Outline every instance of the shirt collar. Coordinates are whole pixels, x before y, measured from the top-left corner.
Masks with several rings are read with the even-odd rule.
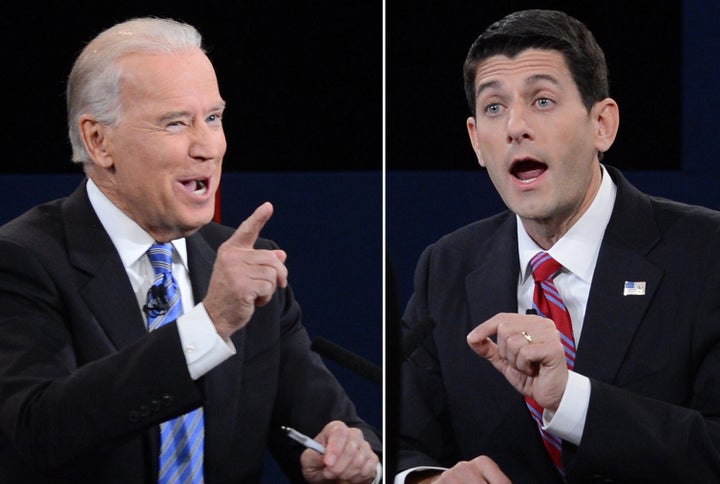
[[[108,199],[90,178],[86,186],[89,199],[92,206],[105,230],[108,234],[117,250],[126,269],[136,263],[146,252],[154,242],[153,238],[134,221]],[[181,262],[187,270],[187,253],[185,237],[171,241]]]
[[[547,252],[568,270],[589,284],[591,281],[604,233],[611,216],[617,192],[617,187],[602,164],[602,178],[600,188],[589,208],[581,217]],[[521,272],[521,281],[525,281],[531,274],[529,262],[538,251],[543,250],[528,235],[519,217],[517,217],[518,247]]]

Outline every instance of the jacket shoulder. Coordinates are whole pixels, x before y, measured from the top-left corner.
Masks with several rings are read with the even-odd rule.
[[[504,230],[509,230],[515,226],[515,214],[507,210],[490,217],[476,221],[455,230],[443,236],[430,246],[435,250],[445,250],[462,249],[481,244],[495,236],[504,234]]]

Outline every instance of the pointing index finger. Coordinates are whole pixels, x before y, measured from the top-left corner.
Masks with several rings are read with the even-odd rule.
[[[263,227],[271,217],[273,213],[273,205],[269,202],[265,202],[258,207],[248,218],[244,220],[228,241],[232,245],[239,248],[252,249]]]

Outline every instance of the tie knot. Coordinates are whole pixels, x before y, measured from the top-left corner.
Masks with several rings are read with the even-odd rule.
[[[562,265],[545,252],[539,252],[532,258],[530,262],[533,273],[533,277],[536,282],[545,281],[552,278],[561,269]]]
[[[172,263],[173,247],[171,243],[155,243],[148,249],[147,253],[156,275],[168,274],[172,272]]]

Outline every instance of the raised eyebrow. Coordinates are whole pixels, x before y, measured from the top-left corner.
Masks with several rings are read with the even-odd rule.
[[[560,86],[560,81],[555,77],[551,75],[547,74],[533,74],[523,81],[525,85],[531,85],[536,84],[543,81],[547,81],[553,84],[553,85]],[[476,89],[476,98],[480,96],[483,91],[493,88],[498,88],[501,84],[498,80],[489,80],[491,81],[484,82],[478,85]]]
[[[491,81],[484,82],[478,85],[476,89],[476,98],[480,96],[482,92],[491,88],[496,88],[500,86],[500,82],[496,80],[489,80]]]

